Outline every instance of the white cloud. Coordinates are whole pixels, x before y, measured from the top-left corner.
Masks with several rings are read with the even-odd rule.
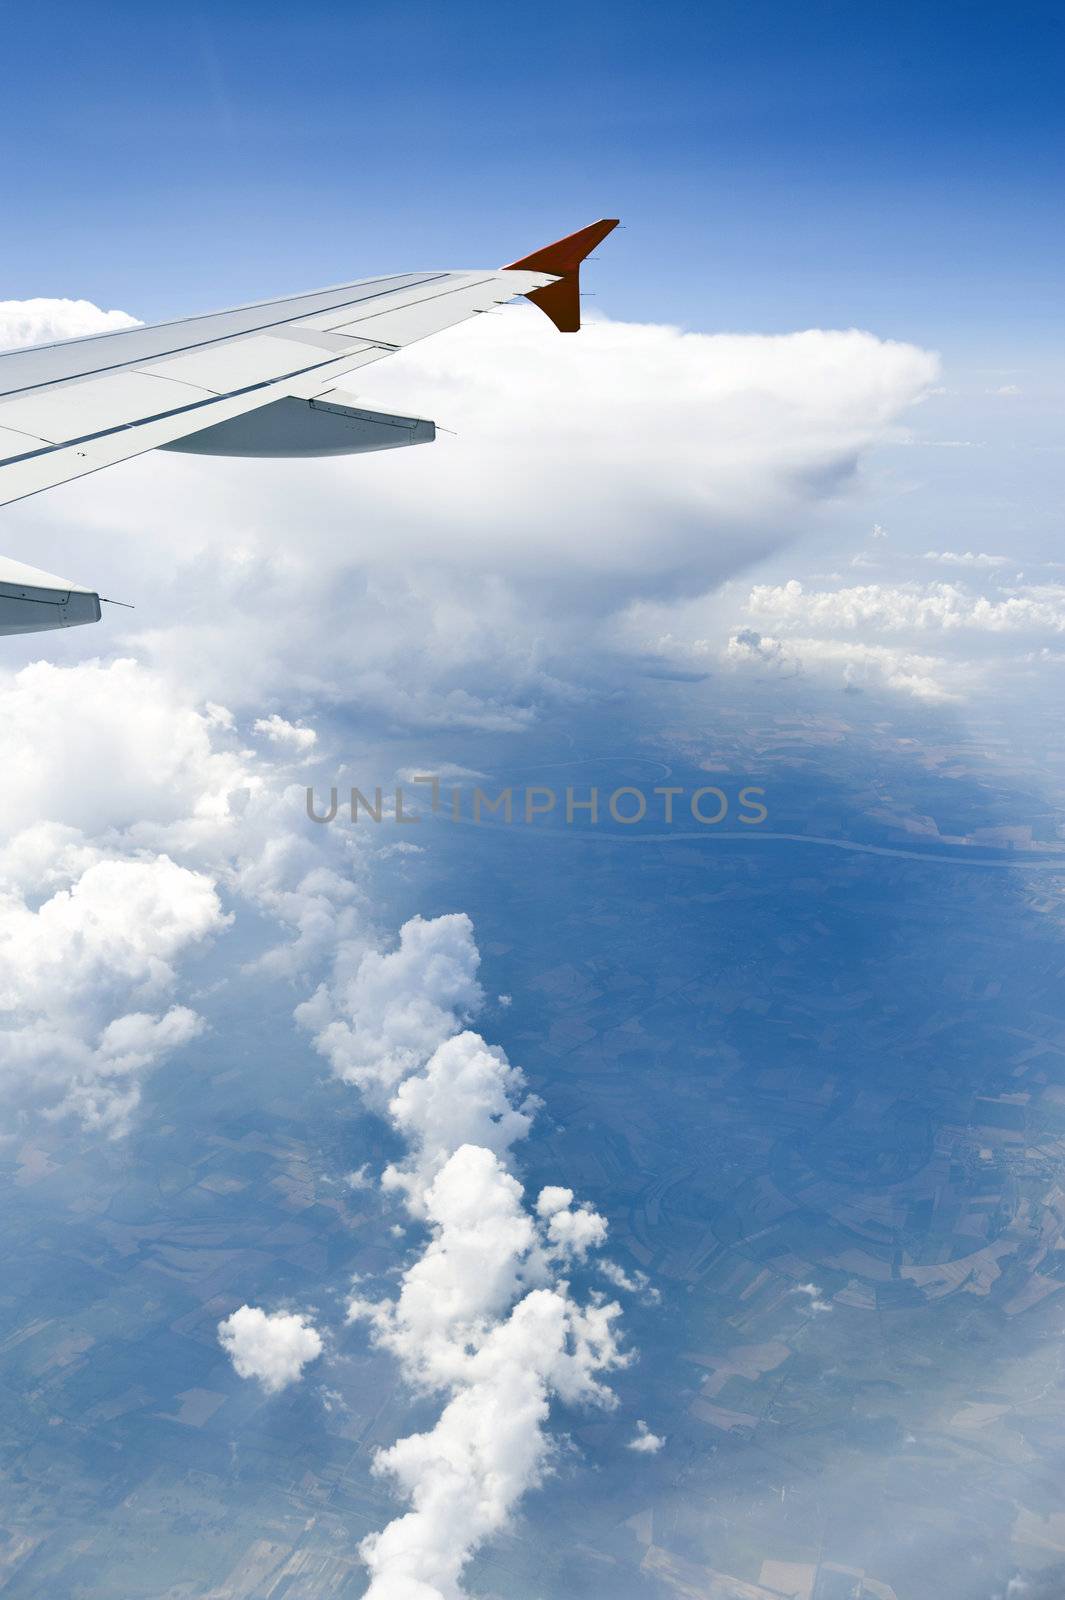
[[[139,325],[138,320],[119,310],[106,311],[83,299],[38,298],[22,301],[0,301],[0,350],[87,336]]]
[[[5,1013],[1,1086],[6,1096],[79,1115],[86,1124],[124,1133],[139,1096],[139,1076],[167,1054],[192,1040],[202,1028],[201,1019],[185,1006],[146,1011],[144,1005],[164,999],[176,980],[175,963],[224,927],[227,920],[211,879],[162,857],[116,858],[73,838],[69,832],[43,824],[19,836],[0,853],[0,1012]],[[38,901],[42,876],[33,870],[43,855],[49,860],[45,877],[52,892]]]
[[[479,1544],[504,1527],[521,1494],[542,1480],[553,1446],[547,1429],[552,1403],[614,1405],[603,1375],[624,1363],[615,1326],[621,1308],[598,1294],[578,1302],[563,1275],[605,1239],[606,1223],[563,1186],[547,1186],[531,1210],[510,1164],[512,1146],[526,1137],[536,1107],[519,1069],[463,1023],[483,1002],[476,975],[479,958],[468,917],[453,915],[404,925],[397,948],[384,956],[358,945],[339,951],[332,979],[299,1014],[336,1070],[382,1105],[408,1145],[408,1157],[385,1171],[384,1189],[400,1194],[409,1215],[429,1226],[429,1242],[400,1279],[398,1294],[373,1296],[360,1282],[349,1301],[348,1320],[368,1324],[373,1339],[396,1356],[408,1383],[445,1401],[436,1425],[378,1453],[374,1468],[394,1482],[411,1507],[359,1547],[372,1576],[367,1600],[455,1600],[463,1567]]]
[[[304,752],[314,746],[317,740],[317,734],[314,729],[304,726],[291,723],[276,713],[266,718],[257,719],[253,724],[253,731],[266,737],[274,744],[287,745],[299,752]]]
[[[409,1437],[378,1455],[375,1469],[392,1477],[413,1507],[360,1547],[373,1577],[367,1600],[396,1600],[415,1593],[429,1600],[457,1595],[461,1569],[479,1544],[504,1527],[521,1494],[542,1480],[551,1445],[546,1430],[552,1395],[568,1403],[614,1404],[599,1375],[623,1363],[614,1328],[618,1306],[594,1300],[581,1307],[560,1280],[531,1286],[544,1271],[543,1243],[533,1218],[522,1204],[522,1187],[491,1151],[466,1144],[454,1153],[423,1198],[433,1236],[424,1254],[405,1274],[397,1301],[352,1300],[350,1316],[370,1319],[378,1341],[399,1356],[408,1380],[450,1397],[434,1428]]]
[[[664,1437],[653,1433],[646,1422],[642,1419],[637,1421],[635,1435],[628,1443],[627,1448],[638,1453],[655,1454],[662,1449],[666,1441]]]
[[[5,781],[0,787],[0,827],[5,835],[49,818],[90,833],[136,829],[144,836],[183,817],[206,832],[227,809],[229,794],[248,786],[245,764],[218,738],[217,720],[198,712],[174,684],[131,658],[106,661],[91,659],[67,667],[39,659],[18,672],[0,673],[0,743]]]
[[[560,1186],[548,1186],[541,1190],[537,1200],[536,1210],[545,1225],[551,1248],[562,1257],[583,1260],[589,1251],[605,1242],[607,1231],[605,1220],[586,1203],[574,1207],[574,1191]]]
[[[100,1035],[90,1071],[74,1078],[58,1110],[78,1116],[85,1127],[106,1128],[110,1133],[124,1132],[140,1098],[140,1085],[134,1078],[198,1036],[204,1029],[203,1019],[187,1006],[173,1006],[164,1014],[128,1013],[109,1022]]]
[[[950,583],[891,585],[871,584],[829,591],[809,591],[794,578],[783,585],[755,585],[750,592],[746,606],[750,615],[771,619],[774,627],[853,630],[873,628],[888,632],[977,630],[994,633],[1037,631],[1065,632],[1065,585],[1027,586],[1001,599],[991,599]]]
[[[480,1006],[483,996],[476,975],[480,959],[469,918],[459,913],[426,921],[417,916],[403,925],[397,950],[385,954],[356,945],[340,945],[333,979],[297,1010],[297,1020],[314,1032],[316,1045],[340,1077],[372,1095],[387,1094],[410,1072],[424,1064],[433,1051],[456,1031],[463,1020]]]
[[[46,551],[51,565],[138,603],[137,613],[108,614],[106,638],[124,637],[144,659],[181,677],[200,698],[248,710],[299,693],[301,703],[355,697],[366,715],[400,726],[522,730],[551,697],[584,693],[577,669],[564,684],[546,663],[595,648],[603,620],[639,596],[703,592],[796,533],[851,480],[863,456],[922,394],[937,370],[933,355],[861,333],[812,331],[784,336],[710,336],[654,326],[596,321],[578,341],[553,338],[536,313],[513,310],[430,340],[366,371],[359,384],[367,403],[423,412],[459,430],[428,449],[336,460],[237,462],[157,453],[9,508],[6,541],[11,554]]]
[[[629,1274],[618,1264],[608,1259],[601,1258],[598,1262],[598,1271],[615,1287],[625,1292],[637,1294],[645,1304],[658,1304],[661,1300],[661,1292],[652,1286],[649,1275],[638,1269]]]
[[[794,1286],[791,1293],[806,1297],[809,1302],[811,1311],[818,1313],[832,1312],[832,1304],[823,1298],[823,1292],[817,1284],[807,1283]]]
[[[802,672],[827,676],[849,688],[867,687],[892,690],[929,703],[947,703],[960,698],[956,682],[965,682],[969,675],[965,669],[940,657],[889,646],[863,644],[856,641],[792,637],[785,641],[744,628],[730,637],[723,656],[727,664],[734,669],[750,668],[788,678]]]
[[[724,643],[719,638],[657,632],[663,619],[661,611],[651,608],[642,616],[635,612],[629,620],[631,638],[642,628],[646,650],[654,656],[686,665],[719,664],[734,672],[747,672],[761,678],[789,679],[807,675],[847,688],[886,689],[930,702],[948,702],[960,698],[980,677],[973,664],[898,646],[866,644],[858,640],[766,635],[751,627],[741,627],[728,634]],[[703,626],[711,618],[690,618],[690,627]]]
[[[750,621],[735,627],[735,585],[717,598],[703,597],[673,606],[645,602],[629,608],[616,630],[620,646],[680,662],[722,664],[732,670],[781,679],[809,676],[849,689],[889,691],[929,703],[957,703],[988,687],[991,670],[1017,669],[1037,659],[1042,641],[1057,639],[1065,632],[1065,585],[1053,582],[999,587],[998,570],[1009,558],[983,554],[927,551],[926,558],[966,567],[974,575],[987,572],[996,584],[990,595],[957,581],[843,584],[835,574],[826,579],[839,587],[812,587],[798,580],[753,586],[739,605]],[[1028,652],[1020,656],[1012,643],[1022,637]]]
[[[267,1394],[274,1395],[302,1378],[303,1368],[322,1354],[323,1340],[305,1314],[279,1312],[271,1314],[245,1303],[217,1325],[219,1341],[232,1359],[234,1368],[240,1377],[257,1380]]]
[[[0,957],[0,1008],[5,1012],[0,1089],[5,1101],[69,1112],[116,1135],[128,1127],[145,1073],[165,1055],[192,1042],[204,1025],[189,1006],[173,1002],[187,961],[229,926],[233,903],[251,902],[287,931],[275,962],[287,971],[347,930],[355,895],[350,877],[337,870],[340,839],[309,839],[294,826],[302,797],[280,770],[234,748],[224,707],[198,711],[175,684],[129,659],[59,666],[43,661],[0,675]]]
[[[437,1173],[455,1150],[465,1145],[479,1146],[503,1158],[515,1142],[526,1137],[539,1101],[526,1094],[523,1074],[509,1063],[501,1048],[488,1046],[478,1034],[467,1030],[446,1040],[433,1053],[422,1072],[413,1074],[401,1083],[389,1105],[390,1118],[406,1139],[412,1153],[406,1162],[389,1166],[383,1177],[384,1186],[404,1191],[410,1210],[419,1215],[423,1198]]]
[[[764,670],[792,675],[799,669],[796,659],[789,655],[783,643],[774,637],[761,635],[754,629],[742,628],[729,638],[725,651],[725,658],[730,665],[748,666],[755,665]]]
[[[61,887],[35,908],[16,894],[9,897],[0,924],[0,1007],[12,1012],[22,1005],[41,1010],[53,1002],[60,1011],[65,1002],[112,982],[149,994],[169,987],[174,977],[172,961],[187,946],[218,930],[223,921],[219,900],[210,880],[159,855],[147,860],[96,858],[87,863],[84,849],[74,851],[74,868],[69,885]],[[58,860],[52,872],[62,871]]]
[[[450,559],[509,573],[539,586],[549,575],[555,604],[579,594],[583,608],[616,604],[619,596],[714,583],[754,546],[777,542],[769,524],[832,491],[852,472],[859,457],[925,389],[937,371],[937,359],[911,346],[880,341],[866,333],[813,330],[784,336],[704,335],[662,326],[596,321],[580,340],[551,341],[535,317],[517,311],[427,342],[367,374],[377,396],[411,396],[462,431],[458,445],[434,462],[429,451],[393,483],[392,514],[413,546],[432,556],[445,532]],[[424,523],[425,484],[435,488],[433,525]]]
[[[971,551],[957,552],[947,550],[939,552],[931,550],[925,552],[922,559],[942,565],[949,565],[973,568],[996,568],[1011,565],[1010,558],[1003,556]]]

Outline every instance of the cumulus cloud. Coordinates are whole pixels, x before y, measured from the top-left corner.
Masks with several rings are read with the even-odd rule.
[[[1011,565],[1010,558],[1003,556],[971,551],[957,552],[947,550],[939,552],[931,550],[924,553],[923,559],[937,564],[976,568],[996,568]]]
[[[755,585],[750,592],[746,608],[752,616],[770,618],[777,629],[818,628],[853,631],[872,628],[887,632],[979,630],[995,634],[1025,631],[1059,633],[1065,631],[1065,586],[1051,584],[1019,588],[1000,599],[989,598],[952,583],[891,585],[873,584],[830,590],[808,590],[794,578],[783,585]]]
[[[997,574],[1006,557],[929,551],[925,559],[952,563],[992,577],[994,586],[989,594],[957,581],[843,584],[836,573],[827,578],[838,587],[815,587],[794,578],[779,584],[755,584],[736,605],[736,585],[714,600],[704,596],[676,606],[642,603],[629,608],[617,629],[620,645],[676,661],[697,662],[779,679],[809,676],[850,689],[886,690],[929,703],[959,702],[985,686],[993,663],[1023,667],[1040,659],[1050,663],[1056,654],[1045,645],[1065,632],[1065,586],[1055,582],[1002,584]],[[737,607],[751,620],[735,627]],[[1025,656],[1016,652],[1018,638],[1029,646]]]
[[[632,1272],[626,1272],[619,1264],[602,1257],[598,1262],[598,1270],[613,1286],[623,1291],[638,1295],[645,1304],[658,1304],[661,1299],[660,1291],[652,1285],[648,1274],[638,1269]]]
[[[642,636],[648,654],[683,666],[723,667],[730,672],[781,680],[803,677],[849,690],[868,689],[888,690],[931,703],[958,701],[980,678],[979,668],[972,663],[896,645],[869,644],[853,638],[802,637],[789,634],[782,638],[748,626],[732,629],[722,642],[721,634],[701,634],[703,626],[717,626],[715,618],[697,615],[685,617],[682,610],[672,620],[677,631],[659,631],[667,620],[660,608],[640,608],[627,619],[630,640]]]
[[[473,1382],[493,1363],[477,1356],[482,1346],[508,1342],[493,1337],[529,1293],[535,1293],[536,1313],[529,1312],[528,1328],[555,1324],[557,1348],[548,1357],[560,1385],[574,1398],[592,1394],[607,1399],[592,1379],[598,1362],[586,1366],[579,1336],[592,1337],[597,1347],[613,1346],[612,1322],[619,1309],[598,1304],[583,1310],[569,1302],[564,1284],[550,1281],[547,1261],[552,1242],[523,1202],[523,1186],[493,1151],[466,1143],[453,1152],[422,1196],[420,1207],[430,1224],[431,1238],[424,1252],[405,1273],[397,1300],[372,1301],[357,1292],[349,1304],[349,1318],[372,1322],[379,1340],[402,1357],[406,1374],[426,1390]]]
[[[561,1257],[583,1260],[591,1248],[597,1247],[605,1241],[607,1230],[604,1219],[586,1204],[574,1205],[573,1190],[560,1186],[549,1186],[540,1191],[536,1206],[537,1214],[543,1220],[550,1245]]]
[[[117,1134],[128,1128],[146,1071],[203,1032],[203,1020],[176,996],[187,960],[230,926],[233,905],[248,901],[286,930],[275,960],[287,971],[347,930],[356,891],[334,840],[309,840],[294,827],[300,793],[287,785],[284,773],[235,748],[225,708],[191,706],[178,686],[129,659],[61,666],[39,661],[18,672],[0,673],[0,831],[0,1008],[4,1023],[0,1053],[0,1093],[10,1106],[41,1105]]]
[[[348,1305],[348,1321],[367,1324],[374,1342],[396,1355],[408,1384],[445,1402],[435,1425],[377,1453],[374,1470],[390,1479],[411,1507],[359,1547],[371,1574],[371,1600],[452,1600],[460,1594],[461,1571],[478,1545],[505,1526],[521,1495],[544,1477],[553,1453],[548,1427],[553,1402],[610,1406],[616,1402],[603,1376],[626,1361],[615,1330],[620,1307],[594,1291],[582,1303],[571,1291],[567,1274],[606,1239],[606,1221],[561,1184],[544,1187],[530,1207],[512,1164],[512,1147],[527,1136],[536,1108],[519,1067],[464,1024],[483,1001],[476,975],[479,958],[469,918],[457,914],[407,923],[393,951],[339,950],[333,977],[299,1013],[334,1068],[383,1107],[408,1144],[408,1157],[385,1170],[384,1190],[400,1197],[409,1216],[428,1226],[428,1243],[400,1279],[397,1293],[372,1295],[359,1282]]]
[[[340,945],[334,978],[298,1009],[296,1019],[315,1033],[316,1045],[340,1077],[378,1099],[429,1057],[482,1002],[483,994],[476,976],[480,958],[469,917],[461,912],[427,921],[415,916],[403,926],[397,950],[383,954],[374,948]]]
[[[890,690],[931,703],[947,703],[961,698],[955,682],[969,677],[968,671],[941,657],[890,646],[864,644],[857,641],[794,637],[785,641],[744,628],[731,636],[724,652],[725,663],[735,669],[753,669],[785,678],[807,673],[829,678],[851,689],[864,687]]]
[[[169,681],[130,657],[107,661],[91,658],[71,666],[38,659],[20,671],[0,673],[0,732],[5,780],[0,789],[0,828],[6,836],[46,818],[73,826],[87,834],[136,829],[142,838],[181,817],[208,830],[227,806],[227,795],[247,785],[245,765],[216,734],[217,728]]]
[[[600,609],[632,594],[706,587],[759,547],[777,542],[773,524],[834,490],[851,475],[861,455],[924,390],[937,371],[937,359],[911,346],[881,341],[866,333],[813,331],[779,336],[704,335],[662,326],[596,321],[577,341],[551,341],[533,315],[518,311],[425,343],[374,370],[370,382],[380,396],[417,392],[461,429],[460,445],[437,463],[425,458],[418,472],[438,488],[431,530],[420,517],[425,489],[411,474],[399,479],[393,509],[428,556],[446,527],[449,556],[543,584],[549,571],[553,595]],[[498,529],[511,530],[502,549]]]
[[[627,1448],[638,1453],[649,1454],[656,1454],[662,1449],[666,1441],[664,1437],[653,1433],[646,1422],[641,1419],[636,1422],[636,1432],[633,1438],[628,1441]]]
[[[276,713],[266,718],[257,719],[253,724],[253,731],[265,737],[274,744],[287,745],[300,752],[306,751],[313,747],[318,739],[315,729],[289,722]]]
[[[120,310],[103,310],[85,299],[36,298],[22,301],[0,301],[0,349],[18,348],[37,344],[82,337],[139,325],[137,319]]]
[[[500,1048],[487,1045],[479,1034],[466,1030],[446,1040],[432,1054],[422,1072],[413,1074],[401,1083],[389,1106],[390,1118],[406,1139],[411,1153],[405,1162],[387,1167],[383,1179],[385,1187],[404,1191],[411,1212],[419,1214],[432,1181],[454,1151],[463,1146],[477,1146],[503,1158],[517,1141],[526,1138],[539,1102],[525,1092],[524,1077]]]
[[[173,980],[173,959],[186,946],[220,927],[221,908],[211,880],[160,856],[149,859],[86,859],[96,852],[74,849],[72,881],[34,908],[16,895],[8,902],[0,929],[0,1007],[11,1012],[21,1005],[45,1008],[54,998],[60,1007],[66,994],[77,995],[114,981],[148,993],[167,987]],[[31,848],[40,841],[35,833],[29,842]],[[16,874],[26,863],[15,861]]]
[[[811,1283],[796,1285],[791,1292],[796,1295],[804,1297],[808,1300],[811,1311],[817,1313],[824,1313],[832,1311],[832,1304],[823,1298],[823,1293],[818,1285]]]
[[[356,697],[365,714],[399,726],[521,731],[554,695],[580,693],[581,672],[560,683],[554,661],[595,647],[602,621],[636,598],[705,591],[803,529],[824,503],[846,489],[867,450],[885,437],[933,379],[937,360],[926,352],[856,332],[811,331],[783,336],[712,336],[647,325],[595,321],[578,341],[557,339],[535,313],[514,309],[417,345],[360,375],[360,394],[367,403],[433,415],[455,431],[429,449],[344,459],[255,463],[157,453],[11,508],[7,534],[12,555],[48,548],[51,563],[139,604],[136,613],[109,616],[105,625],[154,664],[180,673],[201,698],[245,709],[297,692],[306,700]]]
[[[306,1315],[297,1313],[268,1313],[259,1308],[244,1304],[218,1324],[218,1340],[231,1358],[235,1370],[240,1377],[257,1380],[267,1394],[272,1395],[299,1381],[306,1366],[321,1355],[323,1348],[322,1338]]]
[[[201,1019],[186,1006],[156,1009],[174,985],[176,964],[193,948],[220,931],[227,921],[211,879],[163,857],[117,858],[60,829],[41,824],[0,850],[0,1012],[5,1016],[1,1053],[5,1094],[80,1116],[85,1124],[124,1133],[139,1096],[139,1079],[144,1071],[201,1032]],[[45,855],[52,892],[40,900],[40,877],[34,868]]]
[[[542,1480],[552,1449],[546,1429],[553,1396],[568,1404],[614,1405],[614,1398],[599,1375],[623,1363],[614,1325],[620,1308],[594,1296],[582,1306],[547,1268],[548,1242],[523,1202],[522,1187],[491,1150],[463,1144],[441,1169],[421,1201],[432,1233],[424,1254],[404,1275],[396,1301],[353,1298],[348,1315],[369,1321],[378,1342],[396,1354],[409,1381],[428,1391],[443,1393],[447,1402],[434,1428],[399,1441],[376,1458],[375,1470],[392,1478],[412,1507],[360,1548],[372,1576],[368,1598],[386,1600],[417,1594],[427,1600],[458,1595],[460,1574],[474,1549],[505,1526],[521,1494]]]
[[[731,664],[746,666],[755,665],[769,671],[791,675],[798,670],[797,660],[787,652],[782,642],[771,636],[764,636],[752,628],[741,628],[729,638],[725,651],[726,660]]]

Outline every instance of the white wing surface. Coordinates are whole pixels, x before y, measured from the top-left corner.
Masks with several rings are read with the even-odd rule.
[[[156,448],[243,455],[315,455],[372,450],[430,441],[435,431],[430,421],[365,411],[337,388],[338,380],[410,344],[523,294],[533,299],[564,332],[579,327],[579,261],[616,224],[601,222],[506,268],[481,270],[421,272],[382,277],[196,317],[0,354],[0,506]],[[35,585],[12,571],[11,582],[0,581],[0,634],[97,619],[97,596],[37,572]],[[56,603],[40,598],[46,591],[90,598]]]

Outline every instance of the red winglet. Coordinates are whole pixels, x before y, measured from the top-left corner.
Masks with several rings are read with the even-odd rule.
[[[600,242],[618,225],[618,219],[603,219],[561,240],[542,248],[519,260],[508,264],[503,270],[523,270],[545,272],[555,275],[558,281],[529,292],[526,297],[543,311],[561,332],[574,332],[580,329],[580,304],[579,271],[581,263]]]

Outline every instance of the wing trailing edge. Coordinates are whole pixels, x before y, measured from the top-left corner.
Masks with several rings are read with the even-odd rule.
[[[333,390],[311,400],[287,397],[162,445],[162,449],[178,452],[243,457],[317,457],[366,453],[434,441],[436,425],[427,419],[376,412],[358,406],[353,398]]]

